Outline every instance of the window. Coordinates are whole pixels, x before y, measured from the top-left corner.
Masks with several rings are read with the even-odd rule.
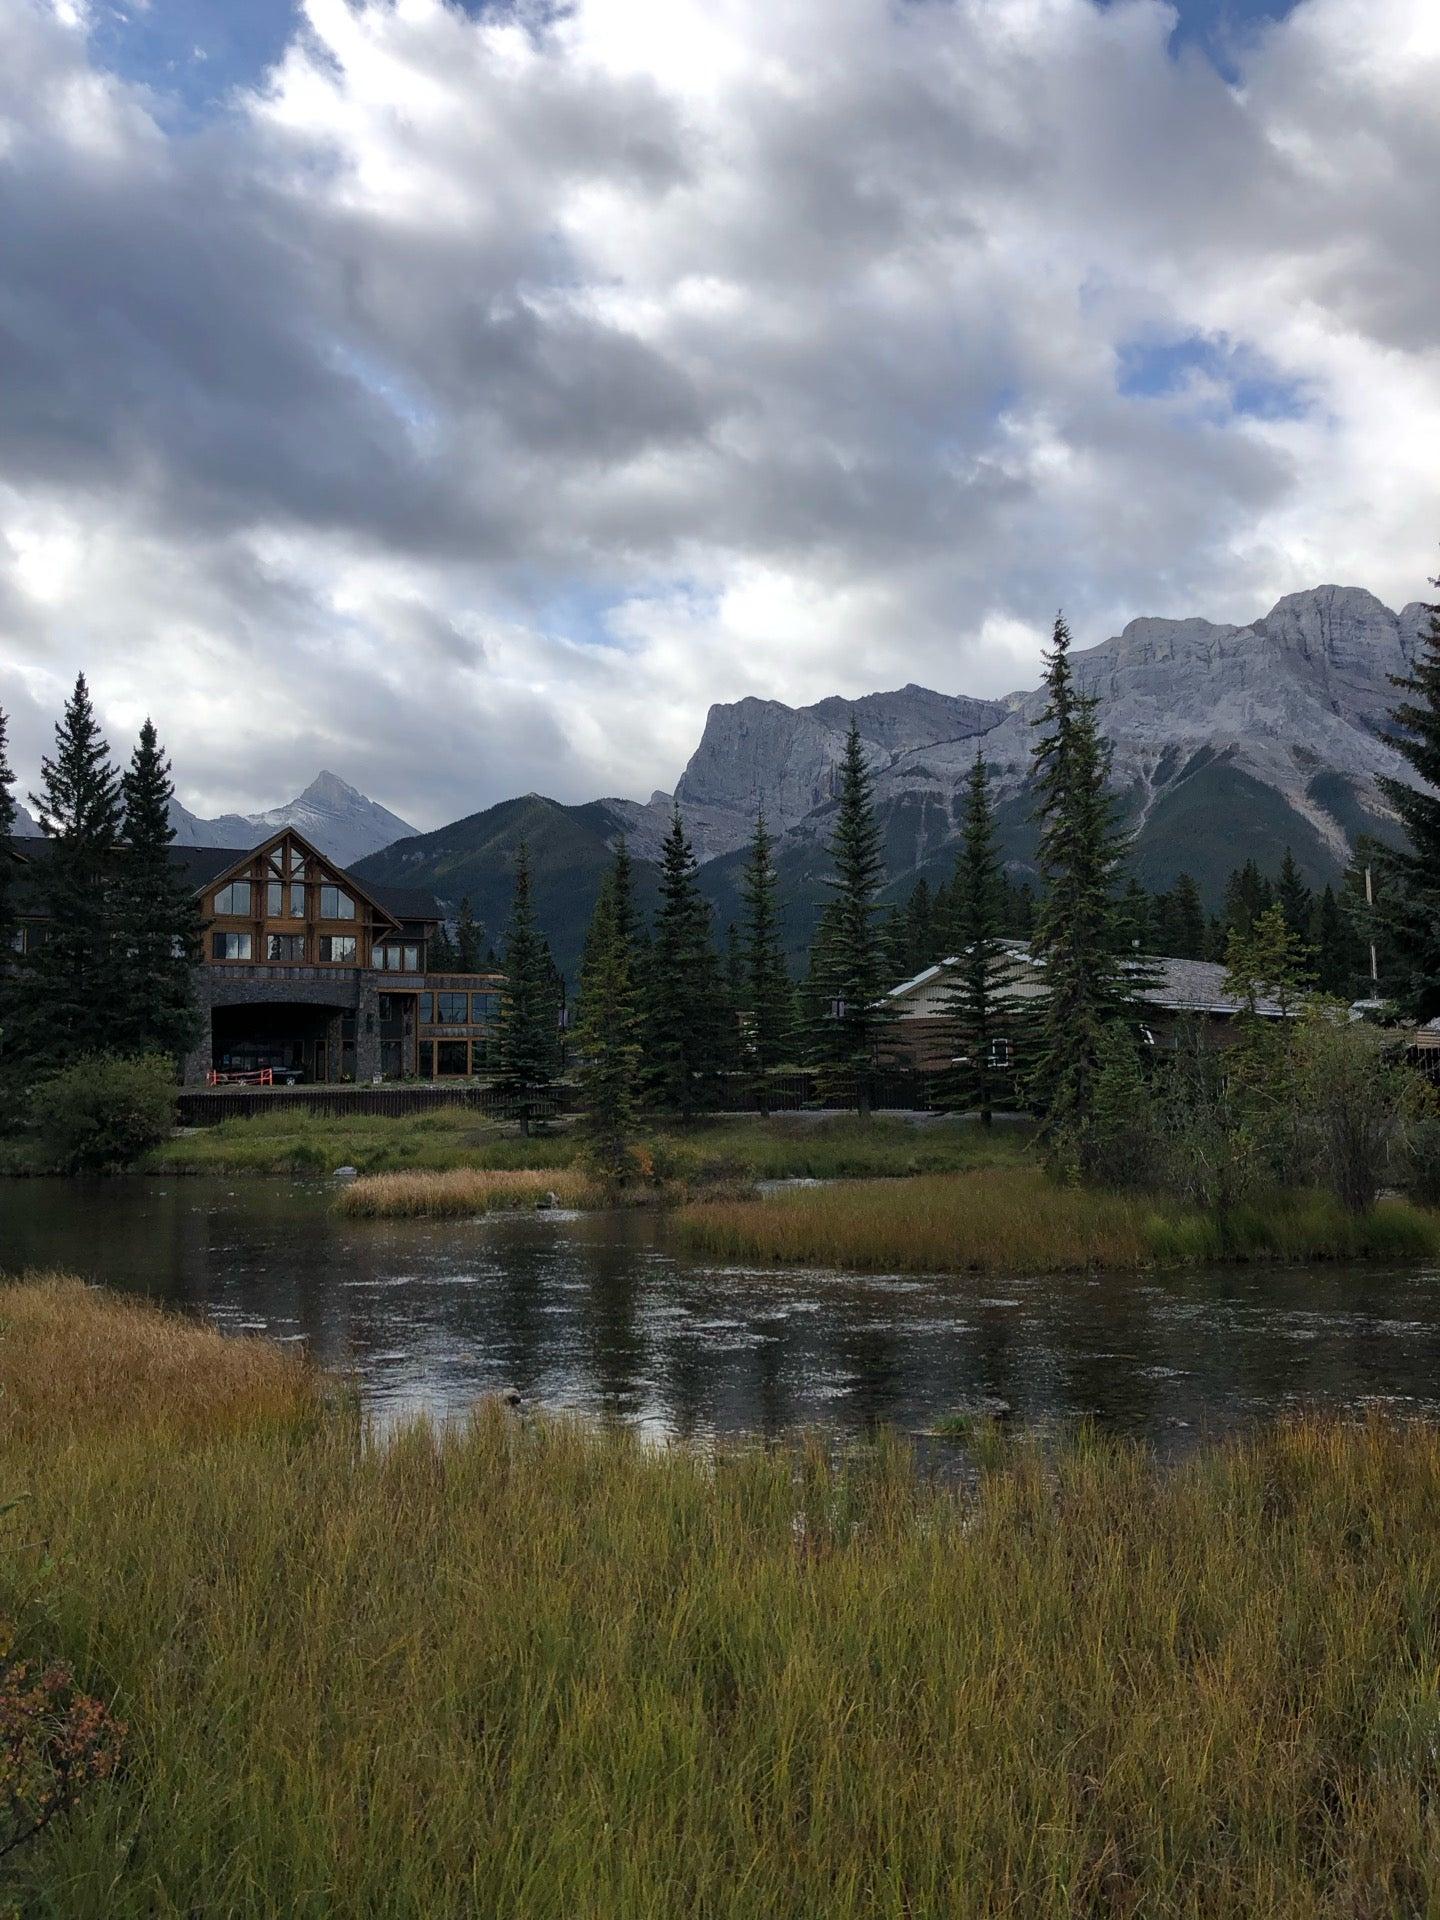
[[[436,1024],[444,1026],[460,1026],[468,1023],[468,995],[463,992],[440,992],[435,995],[436,1009]]]
[[[252,936],[248,933],[230,933],[216,932],[212,939],[212,954],[216,960],[250,960],[252,956]]]
[[[20,927],[15,927],[10,937],[10,943],[12,950],[18,954],[25,952],[25,930]]]
[[[493,992],[473,994],[474,1019],[476,1023],[485,1023],[498,1019],[500,1012],[500,994]]]
[[[217,915],[248,916],[252,910],[252,886],[248,880],[233,882],[216,892],[212,908]]]
[[[380,969],[414,971],[419,971],[419,950],[417,946],[384,945],[376,950],[376,964]]]
[[[267,948],[267,959],[273,962],[287,962],[292,963],[303,962],[305,958],[305,940],[303,935],[278,935],[272,934],[268,937]]]
[[[469,1047],[467,1042],[450,1040],[436,1043],[436,1077],[465,1076],[469,1071]]]
[[[305,910],[304,887],[298,884],[287,884],[281,881],[272,879],[267,884],[267,915],[272,918],[303,918]]]
[[[327,920],[355,918],[355,904],[353,898],[337,886],[323,884],[320,890],[320,918]]]
[[[292,879],[303,882],[306,876],[306,862],[304,856],[297,850],[292,850],[290,868]]]
[[[419,1000],[419,1022],[423,1025],[429,1025],[434,1023],[434,994],[428,991],[420,993]]]
[[[357,941],[354,935],[325,935],[320,938],[320,961],[331,963],[354,963],[356,958]]]

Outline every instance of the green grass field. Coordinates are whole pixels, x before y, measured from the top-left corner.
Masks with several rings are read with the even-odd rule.
[[[571,1126],[525,1141],[512,1130],[458,1106],[409,1116],[332,1118],[297,1108],[278,1108],[273,1114],[231,1120],[181,1136],[159,1148],[145,1164],[151,1171],[186,1172],[326,1173],[348,1163],[363,1173],[479,1167],[500,1170],[568,1166],[584,1149],[583,1137]],[[974,1127],[952,1122],[921,1127],[881,1116],[864,1123],[842,1114],[833,1118],[716,1119],[688,1127],[656,1126],[642,1142],[661,1177],[679,1179],[895,1176],[1014,1161],[1023,1150],[1023,1132],[999,1129],[989,1138]]]
[[[1025,1439],[989,1450],[965,1492],[924,1481],[895,1442],[834,1458],[821,1445],[651,1450],[629,1435],[512,1419],[491,1408],[447,1433],[415,1425],[382,1444],[326,1382],[264,1342],[225,1340],[137,1305],[73,1287],[0,1292],[0,1486],[20,1499],[0,1528],[0,1602],[27,1653],[67,1661],[128,1727],[122,1766],[46,1835],[6,1860],[5,1898],[28,1920],[372,1920],[674,1920],[949,1919],[1337,1920],[1440,1910],[1440,1436],[1433,1428],[1299,1424],[1158,1468],[1139,1451],[1086,1438],[1047,1454]]]

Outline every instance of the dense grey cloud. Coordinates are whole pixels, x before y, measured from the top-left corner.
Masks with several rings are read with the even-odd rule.
[[[466,13],[433,0],[313,0],[279,66],[210,121],[176,132],[159,99],[101,69],[74,6],[24,0],[0,14],[0,679],[27,774],[69,677],[85,665],[117,741],[152,710],[197,811],[270,804],[328,763],[407,816],[432,823],[532,786],[569,799],[671,783],[711,700],[755,692],[796,700],[911,680],[989,694],[1032,680],[1047,617],[1061,599],[1087,641],[1140,611],[1248,618],[1289,589],[1335,579],[1414,599],[1440,519],[1433,181],[1440,176],[1440,17],[1429,0],[1306,0],[1249,46],[1238,86],[1167,48],[1173,16],[1156,0],[733,0],[590,0]]]

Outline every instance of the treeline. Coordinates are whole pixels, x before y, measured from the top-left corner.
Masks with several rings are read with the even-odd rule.
[[[1249,934],[1258,918],[1273,905],[1280,904],[1287,926],[1307,951],[1312,979],[1321,992],[1355,998],[1369,995],[1372,941],[1383,961],[1382,928],[1367,894],[1367,868],[1372,895],[1380,850],[1362,842],[1337,887],[1329,883],[1318,892],[1307,886],[1289,848],[1276,875],[1265,875],[1253,859],[1230,871],[1220,911],[1207,915],[1198,886],[1191,875],[1183,872],[1169,890],[1151,891],[1132,878],[1118,902],[1123,936],[1135,950],[1152,955],[1225,963],[1231,933]],[[960,946],[957,918],[961,890],[958,879],[934,888],[922,877],[904,900],[885,911],[883,936],[887,975],[892,985],[908,980],[927,967],[955,955]],[[1005,937],[1027,941],[1034,929],[1037,901],[1032,885],[1002,876],[999,885],[999,921]]]
[[[158,1055],[178,1064],[198,1034],[194,981],[202,930],[198,906],[170,859],[172,779],[169,762],[147,718],[126,766],[115,766],[81,674],[56,727],[53,753],[43,759],[39,793],[30,794],[46,843],[44,857],[22,864],[11,856],[18,811],[7,750],[7,717],[0,711],[0,1072],[7,1086],[6,1111],[14,1111],[16,1087],[96,1054]],[[21,884],[28,913],[40,916],[44,927],[21,943]]]

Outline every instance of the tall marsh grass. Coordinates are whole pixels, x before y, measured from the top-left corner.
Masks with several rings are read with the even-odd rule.
[[[30,1497],[0,1531],[0,1609],[42,1622],[46,1644],[128,1721],[127,1766],[14,1865],[9,1897],[28,1918],[138,1920],[158,1915],[631,1920],[855,1920],[859,1916],[1320,1920],[1436,1912],[1440,1894],[1440,1435],[1432,1429],[1299,1424],[1159,1470],[1138,1452],[1091,1439],[1049,1458],[1022,1441],[959,1495],[920,1478],[894,1442],[837,1460],[821,1448],[653,1451],[624,1434],[514,1421],[489,1408],[453,1431],[413,1426],[382,1446],[349,1415],[197,1431],[190,1392],[173,1397],[179,1423],[136,1419],[119,1369],[78,1390],[47,1372],[68,1411],[58,1425],[14,1416],[14,1389],[53,1340],[14,1291],[0,1297],[0,1474]],[[203,1366],[218,1404],[238,1404],[253,1362],[220,1342]],[[92,1294],[93,1332],[71,1323],[81,1373],[101,1363],[114,1305]],[[180,1378],[198,1365],[188,1329],[157,1319],[154,1338],[181,1341]]]
[[[1378,1257],[1413,1258],[1440,1253],[1440,1215],[1400,1200],[1386,1201],[1362,1216],[1350,1215],[1328,1195],[1278,1195],[1225,1216],[1207,1216],[1166,1201],[1057,1184],[1034,1166],[990,1169],[893,1183],[863,1182],[749,1200],[699,1201],[678,1213],[675,1230],[683,1246],[713,1258],[831,1266],[860,1271],[961,1271],[1041,1273],[1088,1267],[1131,1268],[1145,1264]]]
[[[496,1170],[477,1168],[371,1174],[338,1189],[334,1201],[338,1211],[351,1218],[393,1219],[419,1217],[466,1217],[489,1211],[517,1211],[545,1205],[552,1195],[556,1204],[566,1208],[588,1208],[603,1204],[604,1197],[592,1179],[568,1169],[552,1167],[538,1170]]]

